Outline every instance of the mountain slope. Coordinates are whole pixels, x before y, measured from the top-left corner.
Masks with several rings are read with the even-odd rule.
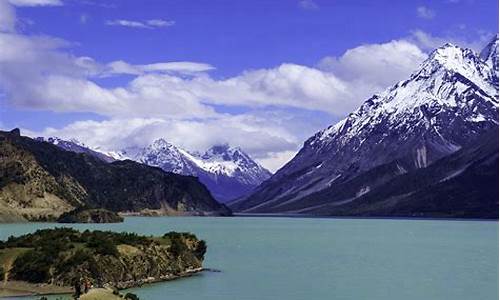
[[[19,130],[9,132],[0,132],[0,219],[22,219],[53,218],[73,208],[82,206],[107,209],[122,212],[142,212],[149,211],[162,214],[230,214],[228,209],[214,200],[207,189],[195,178],[165,172],[158,168],[151,167],[130,161],[121,161],[107,163],[91,155],[63,150],[52,144],[20,136]]]
[[[370,171],[377,175],[381,170],[384,175],[376,178],[377,184],[382,184],[401,174],[428,167],[438,160],[458,150],[482,134],[498,127],[498,75],[498,64],[494,65],[494,58],[498,56],[498,39],[494,39],[483,51],[481,56],[468,49],[464,49],[448,44],[434,51],[418,70],[412,74],[408,80],[402,81],[382,93],[369,98],[362,106],[340,122],[318,133],[306,141],[303,147],[295,157],[247,198],[230,204],[234,210],[246,212],[290,212],[292,207],[304,209],[312,205],[310,195],[337,185],[336,193],[343,194],[342,185],[357,178],[361,181]],[[372,187],[368,186],[355,192],[362,194]]]
[[[91,155],[100,159],[106,162],[112,162],[116,160],[114,158],[105,154],[91,149],[82,143],[76,140],[66,140],[56,137],[47,137],[49,138],[41,137],[37,137],[36,140],[46,142],[58,146],[58,147],[67,151],[71,151],[77,153],[85,153]]]
[[[202,155],[195,155],[162,139],[158,139],[150,145],[130,157],[134,160],[152,166],[156,166],[161,168],[166,171],[179,174],[197,176],[202,183],[204,183],[216,199],[222,202],[226,202],[232,199],[240,197],[249,193],[263,181],[270,177],[271,173],[258,164],[239,148],[233,148],[226,145],[220,145],[214,146],[208,150]]]
[[[403,172],[395,161],[377,167],[363,173],[351,180],[333,185],[328,188],[304,197],[303,201],[283,202],[278,206],[271,206],[267,208],[268,212],[279,212],[300,213],[312,215],[357,216],[375,216],[382,217],[389,216],[412,217],[460,217],[483,218],[498,218],[498,166],[498,130],[492,130],[461,149],[437,161],[428,167],[418,169],[408,172]],[[266,208],[264,204],[261,209]]]

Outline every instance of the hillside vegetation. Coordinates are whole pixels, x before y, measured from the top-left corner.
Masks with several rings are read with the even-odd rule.
[[[206,250],[206,243],[202,240],[198,240],[193,234],[187,233],[170,232],[160,237],[151,237],[141,236],[131,233],[119,233],[103,231],[85,231],[81,232],[67,228],[58,228],[41,230],[18,237],[11,237],[7,240],[0,242],[0,269],[3,279],[7,282],[12,280],[38,284],[42,283],[70,287],[75,281],[84,278],[90,280],[94,286],[102,286],[107,285],[120,288],[126,288],[140,285],[148,282],[168,280],[200,271]]]
[[[228,208],[214,200],[207,188],[194,177],[168,173],[157,168],[130,161],[119,161],[108,163],[85,153],[76,153],[64,150],[52,144],[21,136],[19,130],[8,132],[0,131],[0,222],[30,220],[54,220],[63,213],[81,207],[106,209],[116,212],[137,212],[148,211],[163,215],[227,215],[231,213]]]

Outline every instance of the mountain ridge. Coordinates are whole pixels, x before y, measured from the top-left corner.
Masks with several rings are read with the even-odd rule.
[[[143,148],[135,154],[131,155],[130,159],[152,166],[159,167],[166,171],[175,173],[195,176],[199,178],[201,182],[207,186],[217,200],[223,202],[246,195],[250,192],[263,181],[270,177],[271,173],[254,161],[251,157],[238,147],[231,147],[227,144],[219,145],[214,145],[202,154],[194,154],[170,143],[163,139],[157,139],[147,147]]]
[[[159,167],[167,172],[198,177],[202,183],[206,185],[218,201],[225,202],[247,195],[257,186],[273,174],[256,162],[239,147],[231,147],[227,144],[215,145],[209,148],[203,153],[192,153],[161,138],[155,140],[145,147],[132,147],[117,151],[104,151],[98,147],[90,147],[74,139],[66,140],[56,137],[39,137],[38,140],[51,143],[65,150],[92,155],[107,162],[130,159],[150,166]]]
[[[108,163],[87,153],[78,153],[64,150],[50,143],[21,136],[18,130],[8,132],[0,131],[0,179],[0,219],[19,220],[53,219],[63,213],[79,207],[103,208],[117,212],[177,215],[227,215],[231,213],[229,209],[215,200],[203,184],[195,177],[168,173],[158,168],[148,166],[128,160]]]

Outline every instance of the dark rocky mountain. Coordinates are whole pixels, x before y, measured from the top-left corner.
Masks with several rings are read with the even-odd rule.
[[[364,204],[357,199],[368,199],[376,188],[406,174],[424,174],[433,164],[463,148],[487,132],[498,129],[498,36],[478,55],[474,51],[447,44],[432,52],[429,57],[410,78],[365,101],[363,105],[340,122],[318,133],[306,141],[297,155],[246,199],[235,201],[229,205],[235,210],[250,213],[278,212],[283,213],[307,213],[333,215],[362,215]],[[337,204],[325,208],[326,202],[337,203],[356,203],[358,210],[341,210]],[[437,206],[434,215],[461,215]],[[381,213],[387,204],[378,202],[379,210],[366,209],[376,214]],[[488,195],[494,195],[493,189],[498,189],[498,184],[487,189]],[[471,189],[480,189],[478,184]],[[431,178],[441,178],[427,174]],[[424,215],[433,215],[429,211]]]
[[[146,213],[185,215],[230,215],[229,209],[215,200],[206,188],[197,178],[165,172],[158,168],[148,166],[128,160],[109,163],[86,153],[78,153],[63,150],[52,144],[20,136],[18,129],[10,132],[0,132],[0,220],[9,221],[26,219],[30,220],[54,218],[77,207],[102,208],[117,212]]]
[[[351,180],[337,182],[325,189],[307,196],[301,201],[296,201],[275,206],[263,204],[260,208],[270,213],[279,213],[285,211],[289,213],[316,215],[397,217],[456,217],[479,218],[498,218],[499,183],[498,138],[498,130],[492,130],[456,152],[437,161],[426,168],[420,168],[404,173],[396,160],[374,168],[357,176]]]

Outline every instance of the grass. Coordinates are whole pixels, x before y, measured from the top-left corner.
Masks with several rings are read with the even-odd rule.
[[[31,249],[32,248],[8,248],[6,249],[1,249],[0,252],[0,267],[2,267],[5,273],[4,278],[0,278],[0,280],[4,281],[5,283],[8,279],[9,271],[11,269],[12,265],[17,257],[22,254]]]
[[[125,255],[133,255],[141,251],[137,248],[136,247],[124,244],[121,244],[117,246],[117,248],[120,254]]]
[[[87,293],[85,294],[80,297],[80,300],[122,300],[124,299],[117,295],[113,294],[112,290],[103,288],[94,288],[96,289],[92,289]]]

